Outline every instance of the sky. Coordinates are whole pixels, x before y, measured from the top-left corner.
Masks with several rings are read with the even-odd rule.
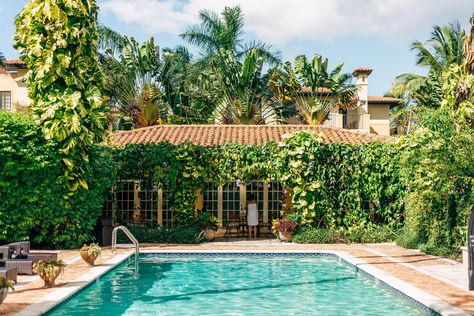
[[[125,35],[132,36],[141,42],[152,36],[160,47],[172,47],[185,44],[198,57],[198,52],[180,38],[179,34],[185,31],[188,26],[199,23],[199,10],[210,10],[220,12],[227,6],[240,5],[244,14],[245,22],[245,38],[249,40],[257,39],[272,44],[273,48],[281,52],[281,59],[293,61],[296,56],[303,54],[310,56],[318,54],[329,59],[330,67],[344,62],[344,70],[349,73],[358,66],[370,67],[375,69],[369,79],[369,95],[384,95],[388,90],[393,79],[400,73],[424,73],[424,69],[415,66],[415,55],[410,50],[410,43],[415,39],[424,41],[428,39],[433,25],[444,25],[459,20],[467,31],[469,18],[474,11],[474,0],[98,0],[100,22]],[[0,50],[7,59],[19,58],[13,47],[14,21],[16,15],[20,13],[27,0],[0,0]]]

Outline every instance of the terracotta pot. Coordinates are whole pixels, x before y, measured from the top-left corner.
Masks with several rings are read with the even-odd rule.
[[[89,254],[87,250],[83,250],[85,251],[80,251],[80,254],[83,260],[90,265],[93,266],[96,259],[97,259],[98,255],[99,254],[95,254],[89,255]]]
[[[39,277],[44,281],[45,287],[54,287],[55,283],[54,284],[55,281],[61,273],[62,271],[61,267],[55,266],[47,268],[44,268],[41,273],[38,273]]]
[[[8,288],[4,287],[2,288],[0,288],[0,305],[2,304],[6,297],[8,293]]]
[[[292,241],[292,232],[280,232],[279,230],[279,239],[283,241]]]
[[[204,232],[204,236],[207,241],[211,241],[215,239],[215,231],[210,229],[206,229],[202,232]]]

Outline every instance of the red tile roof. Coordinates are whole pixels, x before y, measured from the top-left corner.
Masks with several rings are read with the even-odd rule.
[[[359,73],[364,73],[368,75],[370,75],[372,73],[373,69],[369,67],[357,67],[352,73],[352,74],[355,78]]]
[[[15,66],[22,67],[26,67],[26,63],[20,60],[5,60],[5,64],[8,66]]]
[[[108,138],[111,144],[122,145],[142,143],[156,143],[167,141],[173,144],[180,144],[188,141],[196,145],[205,146],[210,146],[228,144],[263,145],[265,143],[270,141],[281,142],[283,135],[302,130],[309,130],[317,132],[321,135],[324,143],[362,144],[374,141],[380,141],[385,142],[390,141],[390,137],[358,132],[345,129],[324,126],[296,125],[158,125],[154,126],[127,131],[121,131],[110,134]]]
[[[397,98],[380,96],[368,96],[368,102],[371,103],[377,103],[394,104],[398,104],[402,102],[402,100]]]

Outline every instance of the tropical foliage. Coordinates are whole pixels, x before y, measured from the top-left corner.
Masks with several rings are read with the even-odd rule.
[[[30,70],[28,74],[29,96],[33,100],[32,109],[41,127],[46,139],[55,141],[60,154],[63,171],[58,180],[68,188],[70,192],[64,195],[66,199],[80,187],[87,189],[88,185],[85,176],[89,171],[88,163],[90,159],[89,150],[93,144],[102,141],[106,133],[106,122],[107,108],[102,99],[103,76],[98,66],[96,21],[97,17],[97,7],[94,0],[75,1],[69,0],[30,0],[16,20],[15,46]]]
[[[302,55],[295,58],[294,67],[288,61],[280,68],[275,69],[271,72],[269,85],[277,97],[285,106],[288,114],[296,114],[302,123],[313,125],[320,125],[326,120],[330,112],[336,108],[350,108],[358,105],[356,98],[357,86],[352,83],[352,75],[347,73],[342,72],[343,64],[339,64],[332,70],[328,70],[328,59],[318,55],[314,55],[310,61],[306,56]],[[290,108],[293,107],[293,112]]]
[[[441,73],[441,100],[439,108],[422,112],[419,118],[418,128],[402,140],[402,164],[408,189],[406,197],[407,221],[405,233],[397,240],[400,244],[409,247],[419,247],[428,252],[441,255],[457,255],[460,246],[466,243],[467,221],[474,204],[472,192],[474,177],[473,161],[474,151],[473,124],[474,86],[473,75],[468,64],[474,51],[472,47],[472,38],[468,37],[464,45],[464,60],[459,65],[457,58]]]

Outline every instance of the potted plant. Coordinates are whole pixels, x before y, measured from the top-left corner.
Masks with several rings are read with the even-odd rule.
[[[5,276],[0,276],[0,304],[2,304],[6,297],[9,289],[14,290],[13,283],[10,279]]]
[[[208,212],[203,212],[197,215],[196,222],[198,228],[202,230],[206,239],[206,240],[211,241],[215,238],[215,233],[219,227],[220,226],[220,222],[217,217]]]
[[[53,287],[55,281],[60,274],[64,272],[66,265],[62,260],[48,259],[46,260],[41,260],[36,263],[33,268],[34,272],[38,274],[43,281],[44,281],[45,287]]]
[[[96,243],[92,243],[89,245],[84,245],[80,250],[80,254],[83,260],[90,265],[93,266],[95,261],[97,258],[101,253],[101,247]]]
[[[280,240],[285,241],[291,241],[292,239],[292,235],[295,230],[297,226],[297,222],[296,222],[292,220],[282,219],[284,220],[277,220],[274,224],[274,230],[278,232],[278,236]]]

